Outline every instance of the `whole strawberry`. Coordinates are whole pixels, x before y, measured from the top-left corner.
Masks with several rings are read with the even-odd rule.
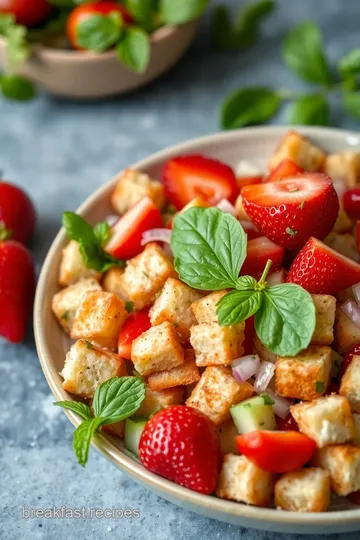
[[[139,446],[139,456],[142,463],[147,469],[176,483],[198,492],[210,495],[215,490],[220,466],[220,445],[218,431],[214,423],[202,413],[190,407],[183,405],[175,405],[159,412],[148,421],[142,434]]]
[[[0,228],[12,230],[12,238],[22,243],[26,244],[32,236],[34,232],[36,224],[36,212],[33,204],[27,195],[18,187],[6,182],[0,181]]]

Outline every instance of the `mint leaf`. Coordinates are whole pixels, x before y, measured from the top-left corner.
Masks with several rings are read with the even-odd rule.
[[[11,99],[17,101],[28,101],[32,99],[36,96],[36,90],[34,84],[29,80],[19,75],[7,73],[0,75],[0,87],[3,94],[6,98]]]
[[[97,52],[103,52],[115,45],[122,35],[122,29],[123,23],[121,15],[115,11],[107,15],[99,15],[101,14],[92,15],[81,21],[79,23],[77,27],[77,34],[76,38],[79,46],[85,49]]]
[[[159,5],[160,17],[165,24],[183,24],[200,17],[205,10],[208,4],[208,0],[159,0]]]
[[[103,246],[107,243],[111,235],[111,229],[109,225],[106,221],[98,223],[95,227],[94,226],[93,232],[100,245]]]
[[[143,381],[136,377],[116,377],[110,379],[99,386],[96,391],[94,396],[93,405],[94,412],[96,417],[102,417],[102,423],[107,425],[118,422],[132,415],[137,411],[145,396],[145,385]]]
[[[123,37],[116,47],[116,52],[119,59],[130,69],[138,73],[146,72],[150,58],[150,53],[151,53],[149,36],[145,31],[137,27],[128,27],[125,32]]]
[[[198,208],[191,208],[185,212],[177,215],[174,220],[171,238],[171,246],[175,259],[175,269],[180,274],[180,279],[192,287],[203,290],[219,290],[229,288],[235,288],[240,270],[246,256],[246,234],[238,221],[231,215],[214,208]]]
[[[219,324],[223,326],[228,326],[236,324],[245,320],[255,314],[260,308],[262,300],[262,296],[261,292],[257,291],[253,289],[253,290],[232,291],[223,296],[217,304],[216,310]]]
[[[291,104],[288,110],[288,117],[287,119],[289,124],[312,125],[328,125],[329,121],[329,105],[327,99],[322,94],[308,94],[300,97]]]
[[[256,87],[237,90],[231,94],[224,102],[222,106],[220,115],[221,127],[224,129],[232,129],[254,124],[262,123],[270,119],[277,111],[280,105],[281,101],[278,95],[274,92],[266,88]]]
[[[79,463],[83,466],[87,463],[90,446],[92,438],[95,432],[102,423],[102,418],[92,418],[83,421],[74,432],[73,447]]]
[[[297,285],[288,283],[264,289],[262,293],[263,297],[261,306],[259,310],[255,315],[255,327],[257,335],[265,347],[279,356],[295,356],[309,345],[315,329],[316,318],[315,315],[315,308],[310,294],[301,287]]]
[[[127,0],[126,6],[133,17],[144,29],[150,32],[156,28],[155,20],[157,13],[157,0]]]
[[[345,54],[339,61],[337,67],[338,71],[343,78],[349,78],[354,77],[360,74],[360,49],[354,49]]]
[[[321,84],[325,86],[329,86],[332,80],[330,71],[323,47],[321,32],[314,22],[308,21],[299,24],[288,33],[284,40],[282,49],[284,61],[287,67],[303,79],[309,82]]]
[[[360,120],[360,91],[356,92],[348,92],[344,94],[342,98],[343,104],[343,106],[347,114],[352,117],[358,120]]]
[[[54,402],[53,405],[61,407],[70,410],[78,415],[85,420],[90,419],[92,418],[91,411],[89,406],[83,403],[74,401],[66,400],[62,401]]]

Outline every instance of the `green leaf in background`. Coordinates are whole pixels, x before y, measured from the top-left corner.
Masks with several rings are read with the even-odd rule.
[[[36,90],[34,84],[29,80],[19,75],[5,73],[5,74],[0,75],[0,87],[3,94],[6,98],[18,101],[28,101],[32,99],[36,96]]]
[[[69,11],[63,9],[52,16],[53,17],[40,26],[33,28],[28,28],[27,35],[28,41],[32,43],[41,41],[44,42],[50,38],[60,36],[65,43],[65,37],[66,23],[69,15]]]
[[[91,411],[89,406],[83,403],[74,401],[67,400],[63,401],[60,401],[52,403],[56,406],[60,406],[60,407],[65,409],[70,410],[78,415],[85,420],[90,419],[92,418]]]
[[[94,396],[93,405],[94,412],[96,417],[101,417],[103,424],[107,425],[118,422],[134,414],[139,408],[145,397],[145,384],[140,378],[134,377],[114,377],[101,384],[97,389]]]
[[[129,11],[138,24],[139,24],[146,30],[150,32],[154,30],[156,26],[155,22],[158,11],[158,0],[127,0],[126,5]]]
[[[360,49],[354,49],[345,54],[339,61],[337,67],[338,71],[342,77],[346,78],[356,76],[360,74]]]
[[[322,94],[308,94],[298,98],[289,106],[288,113],[288,124],[313,125],[328,125],[329,121],[329,105],[327,100]]]
[[[62,8],[70,8],[75,7],[76,4],[81,2],[76,2],[76,0],[48,0],[49,3],[57,7]],[[86,0],[88,1],[90,0]]]
[[[83,421],[74,432],[73,447],[79,463],[83,466],[87,463],[91,441],[93,436],[98,428],[102,422],[102,418],[92,418]]]
[[[262,300],[262,293],[253,289],[231,291],[221,298],[217,305],[216,311],[218,316],[218,321],[220,325],[225,326],[233,325],[243,321],[255,314],[260,308]]]
[[[289,32],[284,40],[282,49],[284,61],[288,68],[294,72],[300,77],[309,82],[321,84],[325,86],[329,86],[332,80],[330,71],[323,47],[321,32],[314,22],[308,21],[298,25]]]
[[[253,88],[246,88],[238,90],[231,94],[225,101],[222,106],[220,117],[222,129],[232,129],[254,124],[259,124],[265,122],[275,115],[282,101],[276,93],[266,88],[255,87]]]
[[[137,27],[128,27],[125,31],[124,35],[116,47],[116,51],[119,58],[128,68],[138,73],[146,71],[150,58],[150,53],[151,53],[149,37],[145,31]]]
[[[120,13],[114,12],[107,15],[93,15],[85,19],[78,24],[77,31],[77,41],[79,45],[85,49],[97,52],[103,52],[115,45],[122,35],[123,29],[123,23]]]
[[[8,45],[7,53],[9,68],[13,69],[28,58],[30,54],[30,50],[27,41],[27,27],[17,24],[13,15],[7,14],[0,14],[0,34],[6,38]]]
[[[205,10],[208,4],[208,0],[160,0],[159,5],[161,20],[166,24],[183,24],[200,17]]]
[[[343,102],[343,106],[347,114],[355,119],[360,120],[360,91],[355,92],[348,92],[344,93],[342,98]]]

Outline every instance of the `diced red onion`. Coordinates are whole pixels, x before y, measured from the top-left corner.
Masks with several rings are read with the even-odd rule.
[[[265,392],[274,400],[273,409],[275,414],[283,419],[285,419],[289,413],[289,410],[291,403],[290,401],[284,398],[279,396],[272,390],[268,387]]]
[[[260,360],[258,355],[246,355],[248,356],[241,357],[234,360],[231,364],[234,377],[240,382],[244,382],[251,378],[258,370],[260,366]]]
[[[222,212],[233,214],[231,215],[236,216],[236,210],[234,206],[226,199],[223,199],[219,201],[219,202],[216,206],[219,210],[224,211]]]
[[[268,286],[272,286],[281,284],[285,283],[285,269],[281,269],[276,272],[274,272],[268,275],[266,279]]]
[[[259,176],[263,173],[260,170],[251,163],[244,160],[241,160],[237,165],[235,169],[235,173],[237,177]]]
[[[141,245],[144,245],[150,242],[158,241],[170,244],[171,240],[171,230],[164,228],[160,228],[156,229],[152,229],[144,232],[142,236]]]
[[[270,362],[263,361],[257,374],[254,386],[256,392],[264,392],[267,388],[270,382],[273,377],[275,370],[275,365]]]
[[[352,290],[357,304],[360,305],[360,283],[358,283],[352,287]]]
[[[112,227],[117,223],[117,222],[120,218],[120,216],[116,215],[110,215],[106,217],[105,220],[111,228]]]
[[[342,305],[342,309],[347,316],[351,319],[354,324],[360,328],[360,306],[357,305],[354,301],[350,300],[349,300]]]

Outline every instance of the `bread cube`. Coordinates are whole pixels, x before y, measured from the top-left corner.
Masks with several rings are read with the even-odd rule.
[[[333,327],[335,322],[336,298],[332,296],[320,294],[315,294],[311,296],[315,306],[316,314],[316,325],[314,333],[312,337],[311,343],[318,345],[330,345],[334,339]]]
[[[272,155],[268,164],[270,171],[274,170],[284,159],[289,159],[296,163],[300,167],[309,172],[316,171],[321,171],[326,158],[325,152],[320,148],[314,144],[306,137],[295,131],[289,131],[282,140]]]
[[[170,406],[184,403],[183,396],[184,392],[183,387],[178,387],[164,390],[160,391],[152,391],[148,385],[146,385],[145,392],[145,399],[141,404],[136,414],[139,416],[143,416],[148,417],[158,411],[164,408],[170,407]]]
[[[194,353],[192,349],[188,349],[184,351],[184,363],[169,370],[159,372],[149,375],[148,380],[149,385],[152,390],[157,391],[178,386],[187,385],[197,382],[200,378],[200,372],[198,367],[196,366],[194,358]]]
[[[101,430],[106,432],[110,434],[111,435],[118,437],[122,439],[124,438],[125,426],[125,421],[121,421],[113,424],[105,425],[101,427]]]
[[[220,442],[220,448],[222,454],[229,454],[227,453],[235,454],[239,453],[237,448],[236,441],[236,437],[239,433],[232,419],[230,419],[218,427]]]
[[[248,215],[245,210],[241,194],[237,197],[234,207],[235,205],[236,215],[237,219],[241,221],[251,221]]]
[[[352,412],[348,400],[336,394],[332,394],[308,403],[304,402],[291,406],[290,410],[299,427],[300,431],[315,441],[319,449],[331,444],[340,444],[352,440],[355,435],[355,427]]]
[[[301,399],[299,400],[310,401],[316,399],[325,393],[329,382],[332,367],[331,354],[331,348],[326,346],[317,346],[313,345],[299,354],[295,357],[282,357],[278,356],[276,360],[275,379],[276,392],[283,397]]]
[[[340,207],[338,214],[337,219],[333,228],[331,232],[340,234],[342,233],[351,232],[352,228],[352,224],[351,220],[343,208]]]
[[[351,409],[355,412],[360,413],[360,356],[354,354],[353,358],[344,375],[342,378],[340,388],[340,395],[346,397],[350,403]]]
[[[271,362],[272,363],[276,363],[276,361],[277,355],[271,351],[268,350],[263,344],[260,340],[257,335],[256,335],[254,339],[254,350],[258,355],[259,356],[261,361]]]
[[[123,214],[143,198],[147,196],[151,198],[156,206],[161,209],[165,201],[164,188],[160,182],[151,178],[147,174],[131,169],[127,169],[120,174],[115,190],[112,195],[111,199],[111,203],[116,212]]]
[[[318,468],[312,467],[292,472],[282,475],[275,485],[275,506],[283,510],[301,512],[323,512],[327,511],[331,498],[330,476],[328,471]]]
[[[216,311],[216,305],[220,300],[227,292],[226,290],[214,292],[206,296],[199,299],[191,304],[191,309],[196,319],[199,324],[206,323],[218,323],[218,317]]]
[[[151,305],[154,302],[155,298],[169,277],[177,277],[174,267],[161,248],[156,243],[148,243],[143,252],[128,262],[123,275],[118,278],[117,285],[118,289],[117,294],[126,301],[133,301],[135,311]]]
[[[125,269],[118,267],[112,267],[105,273],[102,282],[102,286],[105,291],[113,293],[120,297],[121,299],[126,301],[127,297],[122,295],[122,286],[121,277],[124,273]]]
[[[190,327],[197,323],[195,317],[190,308],[191,304],[203,296],[202,295],[179,280],[172,278],[168,278],[150,310],[149,314],[152,325],[158,325],[166,321],[173,323],[183,340],[188,342],[190,335]]]
[[[80,252],[80,247],[78,242],[71,240],[62,251],[62,254],[59,271],[59,286],[67,286],[75,283],[83,278],[89,278],[91,277],[99,280],[101,276],[101,273],[87,267]]]
[[[354,413],[353,416],[355,428],[355,435],[353,439],[352,443],[357,446],[360,446],[360,414]]]
[[[184,352],[181,346],[179,337],[173,325],[167,321],[157,326],[152,327],[133,341],[132,345],[131,358],[137,371],[143,376],[162,371],[169,370],[184,363]]]
[[[201,324],[191,327],[190,332],[190,342],[195,352],[195,360],[197,366],[202,367],[216,365],[230,365],[233,360],[242,355],[244,350],[242,345],[245,338],[245,323],[243,322],[236,325],[230,326],[221,326],[216,323],[207,323]]]
[[[244,456],[226,454],[224,458],[216,491],[216,495],[221,498],[238,501],[257,506],[269,506],[272,497],[275,480],[275,475],[259,468]]]
[[[324,241],[324,243],[334,250],[343,255],[359,263],[359,254],[355,237],[350,233],[346,233],[342,234],[331,232]]]
[[[339,305],[336,310],[335,331],[335,339],[337,347],[337,351],[341,354],[347,353],[351,349],[360,342],[360,328],[356,325],[353,322],[345,312],[341,308]]]
[[[72,346],[66,356],[64,368],[60,374],[64,379],[62,386],[66,391],[76,394],[85,398],[92,398],[98,386],[112,377],[120,377],[126,375],[126,365],[124,360],[114,353],[100,349],[84,339],[80,339]]]
[[[342,445],[331,445],[317,450],[311,460],[313,465],[329,471],[330,475],[332,489],[337,495],[346,496],[352,492],[360,489],[360,447],[355,446],[348,444]]]
[[[348,188],[354,188],[360,181],[360,153],[352,150],[347,150],[327,155],[324,165],[324,172],[334,180],[343,180]]]
[[[127,313],[124,302],[116,295],[112,293],[101,291],[89,291],[84,294],[75,316],[74,322],[71,331],[71,338],[74,339],[84,338],[95,343],[101,347],[106,348],[113,349],[117,348],[118,339],[120,330],[128,314]]]
[[[187,405],[201,411],[213,420],[215,424],[219,425],[230,419],[230,407],[252,396],[253,392],[253,387],[247,382],[240,383],[233,377],[231,367],[215,366],[213,367],[207,367],[190,396],[186,402]]]

